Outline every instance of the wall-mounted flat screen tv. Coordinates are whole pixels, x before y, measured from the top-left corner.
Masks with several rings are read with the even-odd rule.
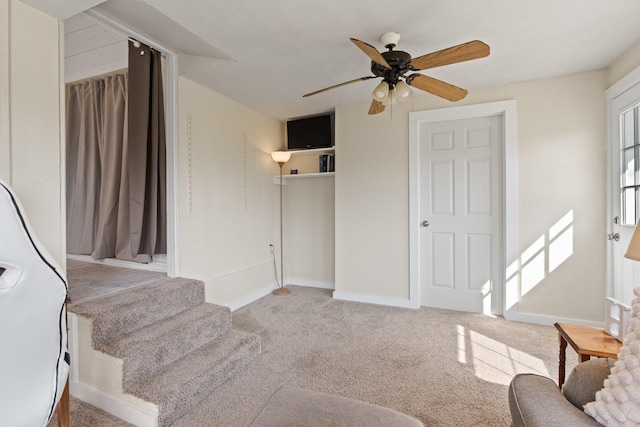
[[[325,148],[334,146],[334,114],[323,115],[296,119],[287,121],[287,148],[290,150],[296,150],[320,148]]]

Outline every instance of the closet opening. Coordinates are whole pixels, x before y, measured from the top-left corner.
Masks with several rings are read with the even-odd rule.
[[[64,21],[65,65],[66,191],[67,246],[68,258],[166,272],[171,276],[176,275],[173,196],[175,109],[174,56],[114,23],[102,22],[99,15],[88,11]]]

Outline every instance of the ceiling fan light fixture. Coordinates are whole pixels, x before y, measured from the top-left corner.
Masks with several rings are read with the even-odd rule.
[[[349,38],[371,61],[370,71],[373,74],[331,86],[303,95],[307,97],[364,80],[379,78],[383,79],[372,92],[373,99],[368,114],[378,114],[384,111],[386,105],[393,105],[411,98],[414,88],[453,102],[459,101],[467,95],[468,91],[440,80],[418,73],[407,74],[407,73],[429,69],[486,57],[490,54],[490,47],[482,41],[475,40],[447,48],[417,57],[412,57],[409,53],[399,50],[394,50],[400,38],[400,33],[391,32],[382,35],[380,40],[389,51],[381,53],[374,46],[354,38]]]
[[[397,96],[401,101],[406,99],[410,97],[412,95],[412,91],[409,85],[403,81],[398,81],[398,82],[395,87],[395,91]]]
[[[380,40],[386,48],[390,46],[394,47],[397,45],[400,38],[400,34],[396,32],[390,32],[383,34],[380,38]]]
[[[379,102],[383,102],[388,98],[389,94],[389,85],[384,81],[383,81],[379,84],[378,84],[372,93],[373,98]]]
[[[398,97],[394,88],[393,90],[389,91],[389,95],[386,99],[382,101],[383,105],[388,106],[390,106],[397,105],[398,101]]]

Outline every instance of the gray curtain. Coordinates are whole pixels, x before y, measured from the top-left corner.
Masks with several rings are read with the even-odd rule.
[[[128,166],[130,198],[129,215],[131,251],[139,258],[156,253],[166,253],[166,149],[161,54],[143,44],[137,47],[129,41],[129,90],[128,129],[129,144],[128,151],[129,159]],[[144,262],[144,259],[136,259]]]
[[[94,259],[115,258],[139,262],[150,262],[154,253],[166,253],[166,155],[164,112],[160,54],[143,45],[138,48],[129,43],[129,71],[67,86],[67,251],[72,254],[90,254]]]
[[[67,252],[73,254],[89,254],[96,259],[116,257],[117,247],[123,245],[118,243],[119,226],[123,212],[119,201],[127,196],[126,179],[123,175],[122,164],[127,160],[123,153],[126,140],[127,94],[128,79],[126,73],[116,74],[67,85],[66,92],[67,212]]]

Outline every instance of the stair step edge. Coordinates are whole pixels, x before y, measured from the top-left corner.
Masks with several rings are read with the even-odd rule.
[[[212,343],[196,350],[170,365],[166,366],[164,370],[129,393],[158,405],[160,410],[159,426],[168,425],[182,416],[199,403],[210,393],[230,378],[240,369],[256,358],[260,352],[260,338],[256,335],[232,330]]]
[[[87,317],[93,319],[92,340],[94,348],[99,348],[106,343],[120,338],[133,332],[151,325],[197,306],[204,302],[204,287],[201,281],[185,281],[180,284],[172,283],[167,286],[160,285],[156,292],[144,299],[144,303],[140,303],[139,295],[112,309],[107,316],[105,312],[90,313]],[[135,290],[123,292],[122,294],[126,294]]]
[[[178,277],[174,278],[163,277],[145,284],[126,289],[116,293],[107,295],[97,299],[74,305],[71,309],[74,313],[99,317],[106,314],[110,314],[114,310],[123,309],[130,310],[140,306],[151,298],[163,298],[164,294],[169,293],[180,287],[196,287],[204,296],[204,282],[197,280]],[[124,298],[126,304],[121,304]],[[126,298],[122,297],[126,294]]]
[[[180,332],[183,328],[197,325],[200,322],[207,322],[211,325],[220,327],[220,335],[227,332],[231,326],[231,317],[230,310],[226,307],[216,305],[208,303],[203,303],[199,305],[186,310],[147,326],[136,330],[100,346],[97,350],[107,353],[116,357],[126,357],[131,351],[132,347],[147,346],[156,346],[160,343]]]
[[[151,376],[159,372],[166,366],[177,361],[199,348],[210,344],[218,338],[231,330],[231,324],[230,315],[223,317],[218,316],[219,310],[211,314],[211,308],[207,307],[201,309],[197,307],[188,311],[195,311],[201,315],[197,317],[180,314],[173,317],[180,317],[181,322],[169,325],[174,328],[161,334],[144,334],[144,330],[136,331],[131,334],[127,335],[126,339],[111,343],[100,350],[123,360],[123,385],[125,390],[131,390]],[[143,329],[160,329],[155,325]],[[212,304],[203,303],[204,307]]]

